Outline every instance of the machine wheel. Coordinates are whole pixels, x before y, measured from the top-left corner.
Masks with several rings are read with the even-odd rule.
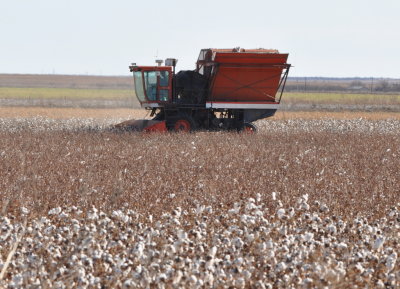
[[[176,119],[173,125],[173,130],[176,132],[190,132],[194,131],[196,127],[195,122],[192,117],[185,115],[186,116],[181,116]]]
[[[250,123],[244,123],[241,131],[247,133],[255,133],[257,132],[257,128],[254,124]]]

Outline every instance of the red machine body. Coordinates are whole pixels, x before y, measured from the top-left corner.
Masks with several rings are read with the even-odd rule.
[[[169,59],[165,62],[170,66],[141,66],[131,65],[130,69],[134,76],[136,96],[144,108],[151,109],[155,121],[165,122],[165,127],[170,130],[186,130],[205,129],[209,130],[230,129],[240,130],[247,128],[256,129],[251,123],[255,120],[272,116],[278,108],[290,66],[287,62],[288,54],[281,54],[277,50],[257,49],[248,50],[237,48],[233,49],[202,49],[194,71],[182,71],[175,74],[176,59]]]

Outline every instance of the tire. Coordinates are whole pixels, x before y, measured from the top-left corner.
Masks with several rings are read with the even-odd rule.
[[[176,132],[193,132],[196,128],[196,124],[193,118],[187,115],[181,115],[175,119],[173,123],[172,130]]]
[[[255,133],[257,132],[257,128],[254,124],[250,123],[244,123],[243,126],[240,131],[246,133]]]

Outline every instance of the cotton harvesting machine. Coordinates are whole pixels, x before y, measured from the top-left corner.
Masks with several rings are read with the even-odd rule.
[[[254,121],[273,116],[278,108],[280,103],[290,67],[287,62],[288,54],[281,54],[277,50],[263,49],[251,49],[236,48],[232,49],[202,49],[198,58],[195,70],[175,72],[177,60],[172,58],[166,59],[164,67],[161,60],[157,60],[158,66],[138,66],[134,63],[129,67],[133,75],[136,95],[142,107],[151,111],[150,115],[152,119],[142,120],[130,120],[117,125],[121,128],[144,131],[172,131],[219,130],[256,131]]]

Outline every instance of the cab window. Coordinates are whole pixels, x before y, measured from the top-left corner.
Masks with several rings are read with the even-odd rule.
[[[154,71],[148,71],[143,73],[144,75],[145,84],[146,94],[149,101],[153,101],[157,100],[157,73]]]
[[[145,95],[143,87],[143,81],[142,72],[140,71],[136,71],[135,73],[134,71],[134,76],[135,92],[140,102],[144,102],[145,100]]]
[[[169,83],[169,72],[167,71],[160,71],[160,87],[168,87]]]

